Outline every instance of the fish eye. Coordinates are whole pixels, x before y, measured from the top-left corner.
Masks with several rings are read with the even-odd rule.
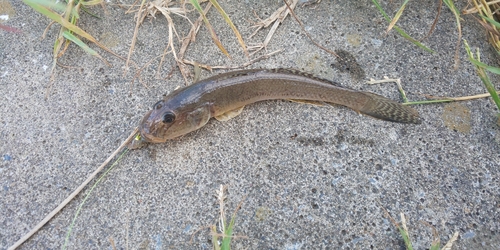
[[[159,101],[153,105],[153,109],[156,110],[163,108],[162,107],[162,101],[161,100]]]
[[[174,114],[171,112],[165,112],[167,113],[163,114],[162,119],[163,123],[172,123],[175,119],[175,114]]]

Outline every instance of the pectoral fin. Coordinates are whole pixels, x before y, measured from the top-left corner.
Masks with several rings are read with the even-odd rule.
[[[322,106],[326,103],[319,101],[306,100],[292,99],[287,99],[290,101],[303,104],[309,104],[318,106]]]
[[[230,111],[229,111],[218,116],[215,116],[215,120],[216,119],[219,121],[227,121],[239,115],[243,110],[244,106],[241,107]]]

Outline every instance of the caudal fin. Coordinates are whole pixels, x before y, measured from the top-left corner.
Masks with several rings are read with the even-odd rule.
[[[421,120],[418,113],[415,109],[408,107],[379,95],[371,93],[364,93],[370,97],[370,99],[359,111],[364,114],[380,119],[394,122],[420,124]]]

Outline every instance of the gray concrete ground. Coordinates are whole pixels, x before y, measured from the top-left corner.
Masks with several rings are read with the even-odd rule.
[[[482,99],[454,104],[419,105],[415,107],[425,120],[421,125],[404,125],[375,120],[343,107],[313,106],[283,101],[269,101],[248,106],[239,117],[224,123],[214,120],[198,131],[178,139],[128,153],[99,185],[83,207],[69,240],[69,249],[113,249],[111,241],[120,249],[211,249],[211,237],[207,226],[217,223],[219,207],[214,194],[221,184],[228,185],[227,210],[228,215],[243,201],[236,221],[235,234],[246,238],[234,238],[233,249],[404,249],[402,239],[384,213],[384,208],[398,220],[401,211],[408,216],[408,226],[416,249],[428,249],[432,240],[432,229],[420,222],[427,222],[435,227],[443,243],[455,232],[461,233],[454,249],[500,249],[500,130],[496,115],[498,111],[490,99]],[[58,31],[54,24],[44,41],[40,38],[49,21],[19,1],[9,1],[15,12],[5,24],[23,31],[19,34],[0,31],[0,139],[0,193],[0,249],[5,249],[26,233],[72,192],[127,136],[145,113],[165,93],[184,83],[177,69],[169,80],[155,78],[158,60],[141,72],[146,88],[137,82],[130,86],[134,70],[123,76],[124,62],[101,51],[113,68],[72,45],[59,63],[73,68],[58,67],[53,87],[48,98],[44,98],[49,81],[53,42]],[[384,36],[387,24],[370,1],[321,1],[315,8],[307,7],[296,9],[308,31],[322,44],[333,50],[342,50],[355,57],[361,68],[347,72],[340,70],[335,58],[315,46],[307,39],[293,19],[288,19],[280,26],[267,50],[285,49],[281,54],[255,64],[249,68],[297,68],[338,82],[345,86],[374,92],[400,101],[396,86],[392,84],[367,86],[364,82],[370,78],[380,79],[384,76],[401,78],[410,100],[424,99],[421,95],[460,96],[484,93],[485,89],[467,59],[462,45],[460,52],[461,65],[457,71],[452,68],[457,32],[452,14],[444,8],[433,36],[424,43],[437,52],[431,55],[392,32]],[[133,16],[116,6],[107,6],[105,10],[92,8],[102,19],[82,14],[81,27],[104,41],[119,55],[127,55],[135,24]],[[234,59],[230,61],[215,48],[206,29],[202,27],[195,43],[189,48],[186,58],[211,65],[237,65],[246,61],[231,31],[214,9],[208,16]],[[22,249],[55,249],[61,247],[72,218],[84,196],[80,195],[20,248]],[[141,26],[133,59],[140,67],[162,52],[168,37],[165,18],[159,16],[148,20]],[[246,39],[253,31],[254,12],[263,19],[282,5],[282,1],[220,1]],[[431,26],[437,7],[436,1],[411,1],[399,25],[416,38],[423,37]],[[483,61],[496,65],[498,57],[486,41],[485,33],[474,19],[464,16],[464,36],[474,48],[481,48]],[[184,36],[189,26],[181,17],[174,17],[179,35]],[[175,64],[169,56],[159,74],[166,77]],[[263,42],[267,29],[261,31],[246,43]],[[393,14],[399,4],[386,1],[382,5]],[[203,78],[223,71],[203,72]],[[193,21],[198,15],[192,11],[190,17]]]

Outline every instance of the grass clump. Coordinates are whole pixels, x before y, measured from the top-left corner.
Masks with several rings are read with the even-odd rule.
[[[224,209],[224,201],[227,196],[223,193],[227,190],[227,186],[221,185],[219,190],[217,190],[217,199],[219,202],[219,227],[213,224],[210,228],[212,236],[212,242],[214,250],[230,250],[231,242],[233,238],[238,237],[243,237],[241,236],[233,236],[233,232],[235,224],[236,216],[237,211],[241,208],[242,201],[235,210],[230,219],[228,223],[227,221]]]
[[[206,16],[198,1],[199,0],[190,0],[191,3],[197,11],[198,11],[211,35],[214,42],[217,46],[226,56],[230,58],[230,56],[226,49],[223,46],[221,42],[218,38],[215,31]],[[240,33],[227,14],[219,4],[216,0],[210,0],[210,2],[218,11],[222,16],[226,22],[231,28],[235,34],[236,37],[240,45],[243,49],[246,56],[248,57],[248,52],[246,46]]]
[[[75,43],[77,45],[87,53],[98,58],[109,65],[98,53],[83,42],[80,38],[83,38],[95,44],[104,50],[118,57],[119,56],[97,41],[94,37],[76,25],[80,17],[80,11],[83,10],[88,12],[87,8],[95,5],[102,4],[104,0],[93,0],[89,1],[73,0],[69,0],[65,3],[60,1],[44,0],[23,0],[24,3],[43,15],[52,20],[45,32],[52,24],[57,23],[61,25],[58,35],[54,43],[53,50],[53,64],[51,70],[51,79],[54,80],[54,70],[58,59],[64,54],[71,42]]]
[[[480,57],[479,48],[475,56],[473,52],[472,52],[466,40],[464,40],[465,47],[467,52],[469,61],[476,66],[476,72],[485,86],[491,96],[497,107],[500,111],[500,99],[494,85],[492,83],[486,73],[486,70],[496,74],[500,74],[500,68],[490,66],[481,62]],[[500,118],[500,112],[496,115]]]
[[[408,102],[399,82],[397,82],[405,105],[438,103],[467,100],[491,96],[500,111],[500,99],[497,91],[487,75],[486,70],[496,74],[500,74],[500,68],[490,66],[480,61],[480,55],[478,50],[475,56],[472,52],[467,42],[464,39],[464,45],[468,56],[468,60],[476,67],[476,71],[479,77],[485,86],[489,94],[476,95],[464,97],[457,97],[453,98],[447,97],[435,97],[427,95],[431,100]],[[500,22],[495,21],[495,18],[500,18],[500,3],[493,1],[487,2],[484,0],[472,0],[473,8],[462,11],[462,14],[469,14],[478,13],[480,18],[473,17],[485,28],[488,33],[489,41],[500,55]],[[393,28],[405,38],[425,50],[430,52],[431,50],[424,46],[417,40],[409,36],[396,25],[409,1],[405,0],[392,19],[387,15],[377,0],[372,0],[379,11],[390,24],[385,32],[389,32]],[[439,4],[438,13],[429,33],[424,39],[430,35],[436,24],[441,10],[442,3],[444,3],[453,14],[456,22],[458,34],[455,56],[455,71],[458,67],[459,63],[459,50],[461,43],[462,32],[461,23],[461,14],[452,0],[440,0]],[[376,81],[372,80],[368,83],[374,83],[387,82],[384,80],[380,80]],[[500,113],[498,115],[500,119]]]
[[[435,52],[421,43],[421,42],[407,34],[404,30],[397,26],[396,23],[399,19],[400,18],[405,7],[409,0],[405,0],[405,1],[398,12],[395,17],[391,19],[389,16],[383,9],[378,1],[379,0],[372,0],[372,1],[375,5],[379,11],[390,24],[386,31],[387,32],[388,32],[392,29],[396,30],[401,36],[414,44],[428,52],[435,53]]]
[[[214,250],[230,250],[232,239],[237,238],[247,238],[244,236],[234,236],[233,233],[235,225],[236,215],[237,211],[241,208],[243,201],[239,203],[228,222],[225,213],[225,204],[224,202],[227,197],[225,194],[228,186],[220,185],[220,188],[216,192],[216,196],[219,203],[219,217],[217,225],[211,225],[207,227],[202,228],[193,233],[191,237],[190,244],[193,242],[193,237],[200,231],[204,229],[209,228],[212,236],[211,240],[212,244]]]
[[[499,14],[500,8],[500,2],[496,1],[474,0],[470,1],[474,7],[467,9],[462,12],[464,14],[470,14],[477,13],[480,18],[473,17],[483,26],[488,33],[488,37],[489,41],[500,55],[500,33],[499,31],[500,27],[500,23],[497,21],[500,16]]]
[[[403,213],[400,213],[401,223],[396,222],[396,221],[389,213],[384,207],[383,209],[386,216],[398,230],[399,233],[404,242],[406,250],[413,250],[413,244],[410,237],[409,231],[407,225],[407,219]],[[433,240],[430,245],[429,250],[451,250],[454,242],[458,239],[459,233],[456,231],[446,244],[441,248],[441,244],[439,236],[437,231],[435,227],[426,222],[420,222],[423,224],[428,226],[432,228],[433,234]]]

